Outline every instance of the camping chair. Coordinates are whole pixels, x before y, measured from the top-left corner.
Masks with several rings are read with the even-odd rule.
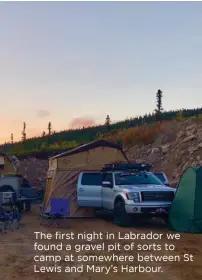
[[[51,226],[55,225],[58,229],[59,225],[59,221],[63,220],[69,217],[70,211],[70,200],[68,199],[56,198],[52,198],[50,202],[50,210],[49,214],[43,207],[41,210],[41,219],[40,224],[43,225],[44,225],[43,221],[44,221],[48,222],[46,224],[47,226]]]
[[[21,218],[21,216],[18,210],[14,208],[13,208],[9,211],[4,209],[4,208],[0,206],[0,230],[4,232],[7,232],[10,228],[13,232],[14,229],[19,229],[19,225]]]

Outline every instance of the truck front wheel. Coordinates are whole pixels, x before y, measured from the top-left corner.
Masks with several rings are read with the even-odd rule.
[[[114,213],[114,224],[119,225],[117,226],[125,227],[129,225],[130,223],[130,217],[127,213],[125,209],[125,204],[123,200],[119,200],[115,202]]]

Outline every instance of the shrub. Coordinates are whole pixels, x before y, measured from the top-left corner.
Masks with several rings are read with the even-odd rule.
[[[184,118],[182,111],[179,111],[177,114],[176,118],[178,121],[182,121]]]
[[[110,137],[106,137],[106,139],[117,143],[123,143],[125,147],[130,147],[133,145],[138,144],[142,144],[147,145],[153,143],[156,138],[158,134],[164,130],[164,127],[162,123],[153,123],[155,124],[139,126],[132,128],[126,129],[128,130],[118,131],[117,133]]]

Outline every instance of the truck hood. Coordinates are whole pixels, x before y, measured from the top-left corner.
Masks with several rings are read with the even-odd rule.
[[[129,191],[135,191],[133,192],[138,191],[174,191],[175,193],[175,189],[173,188],[161,185],[133,185],[135,186],[131,185],[126,185],[128,186],[123,186],[122,189]]]

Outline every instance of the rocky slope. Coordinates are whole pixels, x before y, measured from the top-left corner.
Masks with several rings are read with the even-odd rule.
[[[29,159],[24,159],[20,161],[20,173],[23,174],[24,177],[27,178],[31,185],[40,189],[44,189],[45,188],[46,180],[46,175],[48,168],[48,160],[41,160],[34,158],[27,158]]]
[[[166,124],[163,131],[156,139],[152,145],[148,145],[144,146],[140,145],[136,145],[131,148],[127,152],[130,158],[136,161],[141,162],[147,162],[153,165],[153,169],[157,171],[164,171],[168,176],[170,180],[174,184],[178,181],[180,176],[183,172],[188,166],[202,166],[202,119],[190,119],[188,120],[179,122],[175,121]]]
[[[170,180],[175,185],[183,171],[189,166],[202,166],[202,119],[189,119],[184,121],[174,121],[163,124],[163,131],[157,135],[153,144],[147,145],[136,145],[127,150],[127,154],[130,159],[139,162],[145,162],[153,164],[153,169],[157,171],[164,171],[168,176]],[[30,182],[34,186],[40,188],[44,188],[45,186],[46,173],[48,168],[48,160],[39,160],[35,158],[30,158],[21,160],[20,167],[21,172]]]

